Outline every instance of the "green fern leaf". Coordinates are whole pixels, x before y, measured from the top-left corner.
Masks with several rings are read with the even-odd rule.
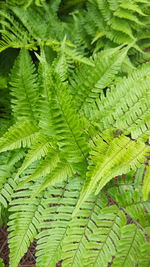
[[[6,209],[7,207],[9,202],[10,202],[12,194],[13,194],[13,191],[16,186],[16,184],[12,178],[10,178],[10,180],[9,178],[5,184],[4,184],[2,189],[0,191],[0,202]]]
[[[120,267],[125,266],[130,267],[134,267],[137,261],[137,258],[140,252],[140,248],[145,241],[145,238],[141,230],[136,227],[135,225],[131,224],[130,225],[124,226],[121,230],[121,237],[118,248],[116,256],[112,264],[113,267]]]
[[[150,92],[149,87],[149,64],[144,64],[142,67],[130,74],[128,78],[121,79],[121,81],[111,88],[111,91],[108,90],[105,98],[102,94],[101,99],[97,97],[95,105],[94,102],[87,110],[87,114],[88,118],[91,114],[91,120],[99,122],[99,126],[100,130],[109,128],[114,126],[119,129],[125,132],[126,134],[131,133],[133,139],[136,139],[140,136],[146,139],[149,137],[150,127],[149,96]]]
[[[141,25],[145,25],[137,18],[138,17],[134,15],[128,11],[124,9],[121,9],[120,7],[120,9],[114,12],[114,15],[120,18],[127,19],[131,22],[136,22],[134,23]]]
[[[38,193],[42,191],[49,186],[51,186],[57,183],[67,179],[71,177],[73,173],[73,171],[69,163],[64,161],[59,161],[57,165],[52,171],[49,175],[47,175],[45,180],[42,185],[41,185],[37,191],[34,196],[40,194]]]
[[[72,99],[67,89],[66,85],[61,83],[57,80],[55,78],[55,91],[55,95],[53,90],[51,100],[52,115],[52,119],[54,131],[56,132],[56,136],[60,150],[67,155],[68,161],[73,162],[77,162],[77,163],[82,161],[85,160],[87,153],[87,148],[84,136],[83,135],[81,129],[80,119],[77,114],[75,109],[73,107],[72,103]],[[67,141],[62,135],[63,132],[67,138]],[[61,126],[60,128],[60,124],[61,122]]]
[[[74,96],[77,107],[79,111],[85,105],[98,95],[105,87],[109,86],[112,81],[117,73],[118,73],[121,67],[121,65],[126,56],[127,50],[130,48],[125,48],[121,49],[117,47],[117,48],[104,51],[100,52],[94,61],[95,67],[83,66],[82,69],[79,69],[76,74],[73,78],[71,82],[71,86],[72,92]]]
[[[100,10],[104,18],[104,20],[109,21],[111,17],[111,11],[109,9],[109,3],[105,0],[100,0],[96,1],[98,2],[98,7]]]
[[[38,6],[41,6],[41,3],[45,1],[46,0],[34,0],[36,1],[32,0],[26,0],[28,1],[22,0],[17,1],[19,0],[7,0],[7,3],[10,5],[14,5],[23,6],[25,8],[29,7],[32,3],[32,2],[36,2],[34,3]]]
[[[62,41],[66,33],[66,31],[64,31],[65,23],[65,22],[62,23],[58,17],[56,11],[47,3],[43,3],[43,8],[37,7],[33,5],[26,9],[17,7],[18,6],[12,7],[11,6],[11,10],[15,15],[21,23],[28,31],[29,35],[31,35],[34,40],[36,40],[35,45],[36,45],[43,42],[44,41],[51,41],[55,40]],[[58,33],[58,29],[59,27],[59,31]],[[45,19],[42,18],[44,17]]]
[[[146,14],[144,14],[142,10],[137,4],[132,2],[130,4],[130,0],[129,2],[122,2],[120,5],[120,7],[126,10],[127,9],[134,12],[138,13],[139,15],[146,16]]]
[[[113,17],[110,21],[109,23],[112,29],[116,30],[114,31],[119,31],[123,33],[123,34],[127,34],[130,38],[134,40],[135,39],[132,33],[132,29],[129,27],[129,23],[126,21],[116,17]]]
[[[63,266],[84,266],[91,265],[99,266],[99,263],[103,264],[103,266],[107,266],[108,262],[111,261],[112,255],[116,254],[115,253],[118,241],[119,241],[120,229],[125,223],[125,217],[122,212],[118,212],[118,208],[113,206],[108,208],[105,208],[107,201],[106,197],[102,194],[98,195],[100,196],[95,197],[94,195],[90,196],[87,200],[82,206],[76,217],[74,217],[70,223],[65,236],[62,247],[63,252],[61,257],[63,261]],[[110,240],[114,234],[116,235],[115,244]],[[101,243],[96,241],[101,240]],[[105,252],[105,258],[103,256]]]
[[[134,172],[132,171],[127,175],[126,175],[124,180],[122,177],[117,180],[117,182],[113,182],[108,185],[108,187],[107,191],[110,197],[116,202],[117,202],[118,206],[124,210],[133,221],[139,225],[141,225],[145,232],[147,227],[149,226],[150,200],[143,201],[142,196],[142,183],[144,172],[144,166],[143,166],[138,169],[138,170],[135,176],[134,177]]]
[[[42,218],[42,214],[44,211],[44,205],[45,201],[44,200],[43,195],[39,195],[39,197],[33,201],[31,202],[29,198],[32,193],[31,193],[35,186],[30,186],[32,185],[27,184],[27,186],[21,189],[24,189],[13,194],[13,199],[10,205],[11,205],[10,210],[9,208],[10,213],[8,227],[9,225],[9,237],[10,259],[10,266],[15,267],[17,267],[22,257],[23,257],[27,250],[30,244],[33,240],[37,234],[38,229],[40,222]]]
[[[139,141],[135,142],[131,140],[125,136],[121,135],[121,136],[117,138],[113,138],[112,133],[108,132],[105,132],[104,136],[97,136],[93,141],[93,149],[91,153],[91,160],[92,158],[91,168],[89,165],[89,170],[87,174],[87,178],[84,184],[84,186],[77,206],[77,210],[90,193],[96,190],[96,195],[113,177],[129,172],[130,168],[135,170],[140,164],[144,161],[149,149],[145,144]]]
[[[26,156],[22,165],[18,171],[16,175],[17,178],[26,168],[27,168],[35,161],[39,160],[47,154],[51,146],[50,142],[48,140],[43,134],[39,133],[39,135],[33,142],[31,147],[29,151]]]
[[[140,254],[138,263],[140,267],[148,267],[150,264],[150,245],[149,243],[145,243],[144,245],[143,243],[141,247],[140,245]]]
[[[42,128],[46,129],[46,133],[48,133],[57,140],[57,143],[60,150],[65,156],[69,162],[75,163],[74,166],[76,170],[77,164],[75,164],[82,161],[86,163],[85,159],[88,152],[88,148],[85,137],[82,130],[81,124],[81,120],[77,113],[71,96],[69,92],[67,84],[61,82],[60,77],[56,74],[52,76],[49,64],[45,61],[45,57],[42,53],[41,62],[41,69],[45,70],[42,77],[47,79],[43,80],[43,98],[41,110],[46,109],[49,116],[48,121],[43,120],[43,116],[40,124]],[[52,90],[50,92],[49,86]],[[46,103],[46,105],[43,104]],[[47,119],[47,113],[46,116]]]
[[[143,196],[143,200],[148,200],[148,198],[150,190],[150,165],[146,167],[146,173],[144,177],[143,186],[142,190]]]
[[[38,101],[37,77],[35,73],[35,66],[34,66],[28,51],[24,49],[22,49],[19,54],[14,64],[11,74],[10,83],[11,87],[12,103],[12,109],[16,118],[19,119],[28,118],[35,121],[36,119],[37,108],[36,105]]]
[[[83,266],[87,266],[88,264],[92,266],[97,266],[97,267],[101,265],[105,267],[107,267],[108,263],[112,261],[112,255],[113,257],[116,253],[116,252],[121,234],[121,228],[125,225],[126,219],[124,213],[118,210],[118,208],[114,206],[113,206],[102,209],[97,219],[98,219],[96,225],[97,227],[93,234],[89,234],[89,242],[87,245],[87,249]],[[101,242],[98,241],[100,240]]]
[[[60,260],[63,241],[64,238],[71,219],[72,212],[76,204],[79,194],[81,187],[81,182],[77,179],[73,179],[56,185],[48,189],[47,196],[47,202],[48,206],[43,217],[43,221],[40,226],[41,230],[37,237],[38,241],[37,242],[37,250],[36,254],[37,260],[37,267],[47,267],[47,266],[51,267],[55,266],[58,261]]]
[[[30,147],[31,144],[36,137],[38,133],[38,129],[37,128],[34,124],[27,120],[23,120],[25,121],[19,122],[10,127],[6,133],[0,139],[0,152],[5,152],[3,151],[11,150],[23,147]]]
[[[23,26],[19,24],[17,20],[11,15],[9,13],[2,10],[0,12],[1,19],[2,17],[0,24],[2,25],[2,29],[0,29],[0,31],[2,35],[2,40],[0,40],[0,52],[10,47],[16,48],[20,48],[24,47],[33,48],[35,47],[35,43],[30,35]]]
[[[13,190],[16,186],[16,181],[15,183],[14,179],[10,178],[16,170],[16,164],[24,157],[25,153],[21,150],[15,153],[9,152],[2,154],[1,153],[0,175],[0,204],[7,208],[9,202],[10,202],[13,191]]]
[[[46,155],[45,159],[42,160],[36,167],[32,174],[24,180],[19,183],[17,188],[19,188],[23,186],[25,184],[30,181],[33,181],[46,176],[48,174],[56,167],[59,161],[59,155],[58,151],[51,148],[47,155]]]

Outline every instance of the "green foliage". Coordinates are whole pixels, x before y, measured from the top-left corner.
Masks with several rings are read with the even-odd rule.
[[[112,181],[109,186],[107,191],[109,196],[116,202],[117,202],[119,207],[123,209],[126,213],[127,214],[143,228],[146,233],[147,229],[146,227],[149,227],[150,215],[149,217],[150,209],[150,204],[149,200],[143,200],[142,191],[142,182],[144,174],[144,166],[143,166],[138,169],[136,175],[133,175],[133,171],[132,171],[125,176],[125,179],[119,178],[116,182]]]
[[[147,200],[149,195],[150,189],[150,166],[147,166],[146,171],[146,172],[143,183],[143,199],[146,200]]]
[[[63,1],[59,0],[41,1],[21,1],[9,0],[0,2],[0,91],[1,95],[0,106],[0,224],[7,224],[8,228],[9,260],[9,267],[17,267],[33,241],[37,239],[36,252],[36,266],[43,267],[55,267],[57,263],[61,261],[62,266],[82,267],[87,266],[139,266],[144,267],[150,265],[150,247],[147,241],[150,234],[149,170],[150,104],[150,73],[149,52],[145,51],[149,42],[149,1],[145,0],[128,1],[118,0],[92,0]]]
[[[118,250],[117,252],[118,256],[116,255],[115,259],[113,262],[112,266],[121,266],[125,265],[126,266],[135,266],[136,261],[137,262],[139,251],[140,253],[140,247],[144,244],[145,240],[144,236],[141,230],[136,227],[135,225],[131,224],[123,227],[122,226],[121,235],[121,239],[118,246]]]
[[[141,37],[140,36],[143,30],[146,30],[146,27],[149,22],[147,18],[147,12],[149,8],[149,1],[138,1],[126,0],[128,1],[120,0],[97,0],[93,1],[89,0],[87,3],[87,9],[79,11],[79,14],[77,14],[78,19],[82,21],[79,25],[81,32],[86,31],[90,42],[95,45],[96,51],[102,47],[109,46],[113,43],[121,44],[124,43],[130,43],[134,41],[138,42]],[[137,32],[138,36],[139,40],[137,38]]]
[[[2,259],[0,257],[0,266],[3,267],[4,267],[4,264]]]
[[[6,0],[6,2],[10,5],[16,5],[26,7],[26,8],[32,4],[32,2],[35,2],[36,5],[39,6],[43,3],[42,2],[46,1],[44,0],[34,0],[36,1],[30,0],[26,0],[28,1],[22,0],[17,1],[19,0]]]

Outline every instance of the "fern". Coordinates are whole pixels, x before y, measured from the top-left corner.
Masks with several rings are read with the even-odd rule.
[[[132,225],[125,226],[122,228],[121,235],[122,235],[121,238],[120,243],[118,247],[118,255],[117,257],[117,253],[115,259],[113,262],[112,266],[124,266],[122,265],[129,266],[134,266],[137,261],[137,256],[140,250],[140,247],[144,244],[145,240],[144,236],[141,230],[137,229],[136,226],[131,224]]]
[[[35,125],[31,124],[31,122],[27,120],[22,121],[24,122],[19,122],[10,127],[9,129],[1,139],[0,142],[0,151],[3,152],[9,150],[11,150],[23,147],[30,147],[32,141],[38,133],[37,131],[37,127]]]
[[[30,150],[26,156],[22,165],[19,170],[18,169],[17,176],[18,176],[34,162],[41,159],[43,157],[47,154],[51,146],[50,142],[48,140],[45,136],[40,133],[38,137],[35,139],[35,143],[34,141]]]
[[[146,243],[145,243],[141,246],[140,247],[140,255],[138,263],[143,267],[144,266],[148,266],[150,261],[150,256],[149,258],[150,252],[150,247],[148,242]]]
[[[97,136],[93,141],[93,148],[91,152],[91,161],[87,175],[87,178],[84,184],[78,204],[77,209],[79,208],[81,204],[87,197],[91,192],[95,191],[96,195],[113,177],[123,174],[121,173],[127,173],[131,169],[135,170],[139,165],[139,161],[141,164],[144,159],[144,157],[149,150],[144,143],[136,142],[132,141],[125,136],[121,136],[115,139],[110,132],[106,132],[104,138],[102,134],[102,136]]]
[[[29,48],[35,47],[33,39],[23,26],[23,25],[18,24],[17,20],[14,17],[2,10],[3,11],[0,11],[2,29],[0,29],[0,33],[2,34],[2,40],[0,40],[0,51],[2,51],[10,47],[16,48],[20,48],[25,46]]]
[[[38,240],[37,245],[37,254],[36,252],[37,260],[37,266],[41,266],[41,264],[44,266],[54,266],[61,257],[61,253],[62,243],[66,233],[69,223],[71,219],[72,212],[76,204],[79,193],[81,187],[81,183],[78,179],[74,179],[76,180],[67,181],[52,187],[48,193],[47,204],[48,202],[48,207],[43,217],[43,221],[40,226],[43,230],[41,231],[37,237]]]
[[[142,189],[143,193],[143,200],[147,200],[149,195],[150,189],[150,179],[149,181],[150,177],[149,179],[150,174],[150,170],[149,166],[147,166],[146,173],[144,178],[143,187],[143,191]]]
[[[21,192],[25,192],[20,197],[20,193],[19,191],[14,194],[14,198],[15,198],[11,203],[10,209],[9,210],[11,214],[10,213],[9,222],[9,229],[10,233],[9,235],[10,239],[9,243],[10,253],[10,265],[13,266],[18,266],[19,261],[27,250],[29,245],[33,240],[37,233],[37,229],[41,219],[42,213],[44,208],[44,204],[42,196],[41,195],[41,200],[40,202],[40,197],[36,200],[31,203],[29,200],[29,190],[25,187],[23,191]],[[11,213],[15,211],[15,216]],[[17,204],[17,209],[16,207]]]
[[[38,100],[37,78],[37,76],[35,73],[35,68],[31,60],[29,53],[24,49],[19,53],[19,55],[15,62],[12,70],[10,84],[11,88],[12,102],[12,108],[14,113],[17,118],[18,119],[29,118],[29,120],[36,120],[36,104]]]
[[[149,83],[148,79],[149,65],[145,64],[143,67],[138,70],[136,70],[127,78],[121,79],[121,81],[117,83],[115,87],[112,87],[110,91],[108,89],[107,94],[108,94],[106,98],[102,95],[100,97],[101,99],[97,98],[87,110],[87,115],[91,114],[93,120],[99,123],[101,129],[106,129],[110,127],[115,127],[121,130],[126,134],[131,133],[133,139],[140,137],[147,139],[149,135],[149,88],[148,90]],[[135,89],[136,88],[138,83],[138,90]],[[119,102],[121,106],[117,106]],[[136,94],[132,93],[136,91]],[[90,110],[90,114],[89,114],[88,110]]]
[[[58,151],[56,151],[52,149],[51,152],[50,150],[44,160],[40,161],[40,162],[34,171],[26,180],[21,183],[21,185],[27,182],[32,180],[36,180],[41,177],[44,177],[52,171],[57,165],[59,161],[59,158]]]
[[[134,174],[132,170],[126,177],[125,175],[125,179],[118,179],[117,183],[111,182],[113,183],[109,185],[108,192],[109,196],[110,196],[117,202],[118,206],[122,208],[132,219],[139,226],[146,232],[149,225],[149,216],[150,204],[149,200],[147,200],[143,201],[142,194],[142,183],[144,172],[144,166],[143,166],[138,169],[136,176]]]
[[[21,6],[26,7],[26,8],[32,4],[33,0],[24,1],[24,0],[23,1],[21,0],[18,1],[14,0],[6,0],[8,4],[13,5],[17,5]],[[35,0],[35,4],[38,6],[40,6],[42,3],[43,2],[46,0]]]
[[[124,2],[123,0],[119,1],[110,0],[103,0],[91,1],[89,0],[87,4],[87,11],[81,11],[81,13],[77,18],[81,20],[81,24],[79,24],[79,28],[83,31],[80,27],[82,27],[86,31],[89,36],[91,41],[96,43],[97,49],[104,47],[108,44],[109,45],[113,43],[121,44],[124,43],[130,43],[134,40],[136,40],[136,33],[145,27],[143,20],[147,14],[146,15],[145,10],[150,4],[144,0],[140,2],[131,0]]]
[[[84,108],[82,106],[91,100],[91,98],[95,98],[105,87],[109,86],[111,82],[115,77],[115,76],[119,71],[121,69],[121,65],[123,61],[125,58],[128,48],[125,48],[121,50],[119,48],[115,49],[110,49],[107,53],[107,58],[106,55],[106,51],[101,52],[95,59],[95,66],[93,67],[89,67],[85,66],[85,67],[78,70],[76,76],[74,76],[72,81],[71,82],[71,88],[73,92],[76,102],[78,109]]]
[[[16,181],[15,183],[14,179],[10,178],[12,175],[16,170],[16,164],[21,161],[24,156],[25,155],[23,151],[18,152],[18,151],[12,155],[12,152],[9,152],[5,153],[5,156],[1,156],[0,175],[0,204],[6,208],[7,208],[9,202],[10,202],[12,194],[13,194],[13,190],[16,186]]]
[[[115,206],[111,206],[110,208],[105,208],[101,211],[99,216],[98,217],[99,222],[97,224],[97,228],[94,234],[90,236],[90,240],[88,246],[88,248],[85,255],[86,260],[85,265],[90,263],[90,264],[94,266],[98,266],[103,263],[103,266],[108,266],[108,262],[112,261],[112,256],[115,255],[119,240],[120,234],[120,230],[123,226],[125,223],[125,218],[124,214],[118,211]],[[101,241],[102,239],[102,244],[100,244],[96,245],[99,240],[98,236],[99,234]]]
[[[97,198],[93,196],[89,198],[85,204],[82,207],[77,217],[74,217],[69,226],[63,245],[63,252],[62,257],[64,266],[85,266],[89,265],[98,266],[102,263],[105,267],[111,260],[111,258],[115,253],[119,235],[120,227],[124,225],[125,221],[124,215],[120,213],[118,215],[118,209],[114,206],[115,207],[105,208],[106,203],[105,199],[103,195],[99,195]],[[114,234],[116,237],[115,241],[115,245],[112,241],[112,237]],[[101,243],[97,242],[101,239]]]
[[[32,242],[36,239],[36,266],[43,267],[54,267],[59,264],[63,266],[81,267],[88,266],[150,266],[148,238],[150,234],[149,215],[150,211],[149,190],[149,155],[150,117],[149,86],[150,82],[149,45],[149,1],[145,0],[113,0],[39,1],[29,1],[2,0],[0,6],[0,91],[1,95],[0,106],[0,215],[0,225],[8,225],[9,267],[15,267],[20,266],[20,262]]]

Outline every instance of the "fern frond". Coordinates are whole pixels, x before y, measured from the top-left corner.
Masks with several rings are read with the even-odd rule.
[[[75,107],[73,106],[73,102],[70,94],[66,84],[61,83],[58,78],[54,80],[55,84],[53,84],[53,89],[51,97],[51,104],[52,127],[53,127],[56,134],[56,137],[58,141],[58,145],[61,151],[67,155],[68,161],[76,163],[85,160],[87,153],[87,147],[84,136],[83,136],[81,128],[81,124],[79,116],[77,114]],[[65,134],[64,138],[62,134],[63,133]]]
[[[21,161],[25,154],[24,151],[20,150],[15,153],[9,152],[3,154],[5,155],[4,157],[2,153],[1,159],[0,172],[0,204],[2,204],[6,209],[7,207],[9,202],[10,202],[13,191],[13,190],[16,186],[16,183],[13,178],[9,178],[13,176],[13,174],[16,170],[16,164]]]
[[[37,107],[36,107],[38,100],[38,95],[37,78],[37,74],[35,74],[35,67],[32,61],[28,51],[24,49],[22,49],[19,54],[16,60],[12,69],[10,80],[11,89],[12,101],[12,109],[14,113],[14,116],[18,119],[29,118],[29,120],[33,120],[36,121],[36,119]]]
[[[117,244],[119,240],[120,231],[120,227],[125,224],[125,218],[122,212],[118,212],[118,207],[113,207],[105,208],[107,201],[106,197],[102,193],[96,197],[94,195],[90,196],[87,200],[82,206],[80,210],[77,215],[71,221],[67,230],[66,235],[63,242],[62,249],[63,252],[61,257],[63,261],[63,266],[87,266],[88,264],[92,266],[99,266],[101,262],[102,266],[107,266],[107,264],[111,259],[112,255],[114,255],[116,250]],[[111,239],[114,234],[116,235],[115,243],[112,242]],[[101,243],[96,241],[101,240]],[[105,257],[102,256],[105,254]]]
[[[124,34],[125,34],[131,38],[131,39],[135,40],[135,39],[132,32],[131,28],[129,27],[129,23],[126,21],[124,21],[117,17],[113,17],[110,21],[109,23],[111,26],[113,30],[121,32]]]
[[[52,171],[49,175],[47,175],[45,180],[41,186],[40,185],[36,193],[34,194],[37,195],[42,191],[49,186],[51,186],[69,178],[73,175],[73,171],[70,164],[68,162],[64,161],[59,161],[57,165]]]
[[[44,70],[42,77],[43,85],[43,98],[41,107],[42,113],[45,113],[45,108],[50,117],[46,121],[42,116],[40,124],[43,129],[44,127],[45,132],[52,136],[56,140],[61,153],[64,153],[67,160],[75,164],[79,162],[84,161],[86,166],[85,158],[88,152],[88,147],[86,143],[86,139],[83,134],[81,120],[79,116],[76,111],[76,109],[68,88],[67,83],[62,83],[60,78],[57,74],[52,75],[50,67],[46,61],[45,60],[44,55],[40,58],[41,62],[41,70]],[[45,117],[47,118],[47,113]]]
[[[111,11],[109,9],[109,5],[108,1],[104,0],[100,1],[102,0],[98,0],[97,3],[98,3],[98,7],[101,12],[103,16],[105,21],[109,21],[111,18]]]
[[[116,252],[121,234],[121,230],[124,225],[125,225],[126,221],[126,219],[124,213],[118,210],[116,206],[112,206],[110,207],[104,208],[99,212],[101,213],[97,216],[96,227],[96,228],[92,234],[90,232],[88,237],[89,241],[87,245],[87,250],[84,256],[85,257],[83,266],[87,266],[88,264],[92,266],[97,266],[97,267],[101,265],[105,267],[106,266],[107,267],[108,263],[112,261],[112,255],[113,257],[116,253]]]
[[[81,182],[77,179],[70,179],[70,180],[56,185],[49,188],[47,194],[47,204],[48,206],[43,217],[43,221],[40,226],[41,230],[37,237],[38,241],[37,242],[37,250],[36,254],[37,260],[37,267],[41,267],[41,265],[44,267],[51,266],[55,266],[58,261],[60,260],[61,256],[61,251],[63,243],[64,238],[71,219],[72,212],[76,204],[79,194],[81,187]]]
[[[54,65],[55,72],[57,72],[58,73],[60,77],[62,82],[66,81],[68,77],[69,68],[70,69],[71,69],[73,65],[72,63],[73,63],[71,59],[66,56],[64,52],[65,50],[65,39],[64,39],[61,46],[60,51]]]
[[[51,94],[50,87],[51,89],[51,73],[52,71],[50,65],[47,63],[45,54],[43,48],[41,48],[41,54],[40,56],[36,54],[40,62],[38,71],[39,73],[39,84],[41,88],[41,98],[39,102],[39,112],[41,115],[39,119],[40,119],[39,125],[40,127],[46,135],[50,136],[54,133],[53,132],[50,125],[51,121],[50,119],[51,117],[51,108],[50,104]]]
[[[42,2],[46,1],[44,0],[34,0],[36,1],[32,0],[26,0],[28,1],[22,0],[17,1],[19,0],[5,0],[8,2],[6,3],[10,5],[14,5],[23,6],[25,8],[29,7],[34,1],[37,6],[41,6]]]
[[[138,16],[136,16],[130,12],[124,9],[120,8],[120,9],[114,12],[114,15],[120,18],[126,19],[130,21],[131,22],[136,22],[134,23],[141,25],[145,25],[136,17]]]
[[[46,155],[45,159],[42,160],[36,167],[32,174],[28,176],[25,180],[21,181],[22,182],[18,184],[18,188],[22,187],[25,184],[30,181],[33,181],[46,176],[48,174],[56,167],[59,160],[59,155],[58,151],[52,148],[50,148],[47,155]]]
[[[1,189],[0,190],[0,204],[2,204],[6,209],[7,207],[9,202],[10,202],[13,192],[13,191],[17,184],[13,181],[15,180],[11,178],[10,179],[9,178],[5,184],[3,184],[3,188]]]
[[[0,154],[0,188],[4,187],[3,186],[3,185],[7,179],[10,175],[11,171],[11,167],[14,165],[10,165],[10,168],[7,167],[8,162],[9,158],[9,156],[10,152],[6,153],[8,154],[4,153]]]
[[[143,201],[142,194],[142,183],[144,172],[145,167],[143,166],[138,169],[138,170],[134,178],[134,171],[130,172],[128,175],[126,175],[124,179],[122,177],[117,180],[117,182],[111,182],[107,191],[110,197],[116,202],[117,202],[117,205],[121,208],[131,217],[134,222],[141,226],[144,231],[146,231],[146,227],[150,226],[149,225],[150,202],[149,200],[147,200]]]
[[[109,86],[112,81],[117,73],[118,73],[121,67],[121,65],[126,56],[126,55],[128,48],[119,49],[121,48],[119,47],[120,48],[103,51],[96,57],[94,61],[95,67],[90,67],[84,66],[76,72],[76,75],[74,75],[72,80],[71,81],[71,86],[72,92],[74,96],[78,110],[80,110],[85,105],[98,95],[105,87]]]
[[[123,227],[122,226],[121,233],[121,237],[116,255],[114,260],[113,261],[112,266],[115,267],[127,266],[128,267],[134,267],[137,262],[137,259],[140,252],[140,248],[145,241],[145,238],[141,230],[136,227],[135,225],[131,224]]]
[[[3,151],[11,150],[23,147],[30,147],[31,144],[35,138],[38,134],[38,129],[34,124],[27,120],[23,120],[23,121],[17,123],[10,127],[6,133],[0,139],[0,152],[5,152]]]
[[[145,160],[145,156],[148,154],[149,148],[143,143],[139,141],[136,142],[131,140],[125,136],[121,135],[120,137],[116,138],[113,137],[112,133],[106,131],[105,134],[101,136],[99,134],[93,141],[93,147],[91,153],[91,161],[87,175],[87,177],[83,187],[79,201],[77,206],[77,210],[90,193],[94,191],[97,193],[114,177],[128,172],[131,169],[135,170]]]
[[[140,267],[148,267],[150,263],[150,245],[147,241],[147,243],[142,244],[142,246],[140,246],[140,253],[138,263]]]
[[[54,60],[54,68],[56,72],[60,75],[61,79],[63,82],[66,81],[69,76],[70,73],[71,75],[71,70],[75,68],[74,64],[85,64],[90,66],[94,66],[93,60],[82,56],[79,53],[76,49],[72,49],[68,47],[65,43],[66,37],[65,37],[62,43],[60,48],[57,48],[57,50],[58,56],[56,60]]]
[[[11,15],[9,13],[2,10],[0,12],[1,19],[0,24],[2,25],[2,29],[0,29],[0,33],[2,34],[2,40],[0,40],[0,51],[2,51],[10,47],[15,48],[21,48],[26,46],[26,47],[30,48],[34,48],[35,46],[33,39],[23,26],[19,24],[17,20]]]
[[[148,200],[150,189],[150,165],[146,167],[146,173],[144,177],[143,186],[142,190],[143,196],[143,200]]]
[[[91,115],[92,121],[97,117],[96,121],[100,122],[99,123],[100,130],[116,126],[117,129],[120,129],[126,133],[131,133],[132,138],[136,139],[140,136],[145,136],[145,140],[149,135],[150,127],[149,96],[150,92],[149,87],[149,64],[144,64],[142,67],[130,74],[128,78],[120,79],[122,80],[110,89],[112,90],[106,92],[106,98],[102,94],[100,99],[96,99],[95,106],[94,103],[87,109],[87,116]],[[100,111],[95,111],[98,109]]]
[[[94,62],[93,64],[92,60],[88,59],[89,58],[84,57],[78,53],[74,48],[74,50],[72,49],[66,48],[64,51],[64,52],[73,62],[81,64],[81,63],[87,65],[95,67],[94,66]]]
[[[123,44],[127,43],[130,44],[133,40],[137,41],[137,36],[139,31],[144,29],[144,32],[146,29],[145,24],[150,22],[146,18],[147,13],[146,11],[149,6],[149,2],[143,0],[140,2],[130,0],[128,1],[120,0],[113,1],[115,0],[99,0],[95,1],[87,1],[87,9],[79,13],[77,17],[78,23],[78,30],[80,33],[80,38],[82,42],[86,41],[88,49],[91,48],[89,42],[93,44],[93,40],[95,41],[96,47],[95,51],[99,51],[103,48],[110,47],[114,47],[114,45]],[[140,44],[137,45],[140,47]]]
[[[43,8],[32,5],[28,8],[27,9],[16,7],[18,6],[12,7],[11,6],[11,11],[15,14],[21,23],[28,31],[32,38],[38,42],[46,40],[57,40],[62,41],[65,35],[64,30],[64,26],[65,22],[63,23],[61,22],[56,14],[50,4],[43,3]],[[58,33],[58,29],[59,27],[59,31]],[[44,21],[43,19],[44,16]]]
[[[42,134],[40,132],[38,137],[34,140],[30,149],[26,156],[22,165],[18,171],[16,175],[17,178],[26,168],[27,168],[35,161],[39,160],[43,157],[48,154],[49,148],[50,150],[51,145],[48,139]]]
[[[11,178],[13,174],[16,170],[16,164],[19,164],[17,163],[21,161],[25,154],[24,151],[20,150],[15,153],[9,152],[1,154],[0,161],[1,159],[0,170],[0,205],[1,205],[5,208],[7,208],[7,206],[11,198],[11,196],[13,192],[13,190],[16,185],[15,181]]]
[[[12,197],[13,197],[13,200],[11,201],[9,211],[10,213],[8,226],[9,226],[9,237],[10,259],[10,266],[15,267],[17,267],[21,259],[26,252],[30,244],[33,240],[37,234],[38,229],[40,222],[42,219],[42,215],[44,211],[45,206],[44,205],[44,200],[43,195],[39,195],[36,199],[31,202],[30,200],[30,196],[32,191],[35,186],[31,186],[30,184],[27,184],[27,186],[23,188],[19,191],[14,193]]]
[[[131,1],[127,2],[129,1],[125,2],[122,2],[120,5],[120,7],[127,10],[127,9],[134,12],[138,13],[139,15],[146,16],[146,14],[144,14],[142,10],[138,5],[138,3],[137,5],[135,1],[135,3],[133,2],[129,2]]]

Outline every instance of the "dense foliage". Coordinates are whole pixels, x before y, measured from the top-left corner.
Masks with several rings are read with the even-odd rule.
[[[9,233],[8,238],[10,252],[9,257],[9,267],[17,267],[32,241],[37,240],[36,253],[36,267],[53,267],[59,262],[64,266],[71,267],[95,266],[100,267],[111,266],[115,267],[150,266],[150,246],[148,242],[150,234],[150,202],[148,198],[150,189],[149,145],[150,129],[150,15],[150,0],[69,0],[65,1],[57,0],[25,0],[2,0],[0,4],[0,123],[1,130],[0,147],[0,224],[7,224]]]

